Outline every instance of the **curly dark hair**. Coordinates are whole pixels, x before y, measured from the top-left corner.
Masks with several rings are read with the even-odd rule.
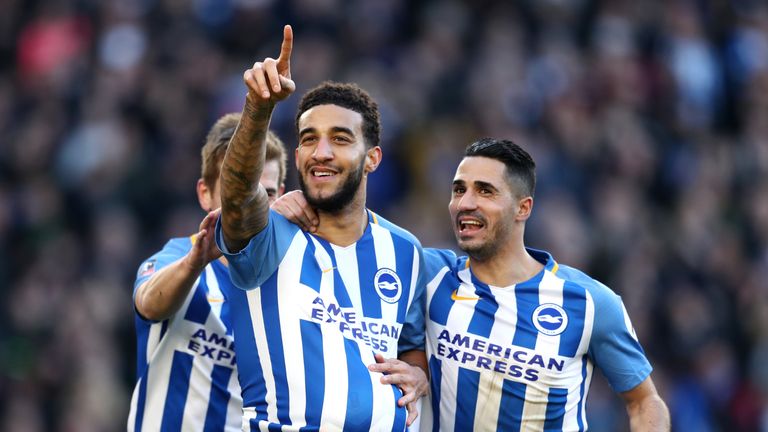
[[[296,116],[295,123],[297,133],[299,119],[303,113],[315,106],[329,104],[336,105],[359,113],[363,118],[362,130],[366,144],[369,148],[379,145],[381,130],[380,116],[377,104],[367,92],[354,83],[342,83],[327,81],[308,91],[301,99]]]

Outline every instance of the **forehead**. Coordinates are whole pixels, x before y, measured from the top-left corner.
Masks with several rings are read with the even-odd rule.
[[[500,161],[491,158],[474,156],[464,158],[459,165],[455,174],[454,181],[463,181],[467,183],[482,182],[491,184],[498,188],[507,186],[506,175],[506,165]]]
[[[305,129],[312,128],[318,131],[324,131],[338,127],[350,129],[357,134],[361,133],[363,119],[361,114],[355,111],[335,105],[329,104],[314,106],[303,113],[299,118],[298,125],[300,134]]]
[[[270,187],[277,188],[277,184],[279,180],[279,162],[276,160],[269,160],[265,162],[265,163],[260,181],[261,184],[268,188]]]

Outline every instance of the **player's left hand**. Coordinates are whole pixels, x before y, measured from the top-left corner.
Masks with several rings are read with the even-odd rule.
[[[404,394],[398,401],[398,405],[402,407],[405,406],[408,412],[407,424],[409,427],[418,416],[418,410],[416,407],[416,401],[421,397],[426,395],[429,387],[427,377],[424,371],[420,368],[397,359],[385,359],[382,354],[376,354],[375,358],[378,363],[369,365],[368,369],[373,372],[379,372],[384,374],[380,380],[382,384],[390,384],[398,386]]]
[[[222,256],[222,254],[215,242],[214,235],[216,222],[221,212],[220,207],[209,212],[200,224],[195,243],[190,251],[185,258],[188,266],[196,271],[201,271],[210,262]]]

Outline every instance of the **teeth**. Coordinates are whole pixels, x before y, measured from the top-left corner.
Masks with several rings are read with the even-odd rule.
[[[471,225],[472,226],[478,226],[478,227],[482,226],[482,223],[478,221],[472,220],[468,220],[466,221],[462,221],[460,222],[460,226],[462,230]]]
[[[314,174],[317,177],[322,177],[335,175],[331,172],[323,171],[315,171]]]

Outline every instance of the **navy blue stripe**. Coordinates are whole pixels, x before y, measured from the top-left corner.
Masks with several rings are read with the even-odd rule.
[[[281,329],[281,318],[279,314],[277,291],[277,276],[283,270],[278,269],[261,287],[262,304],[262,313],[265,325],[266,338],[269,351],[273,375],[275,383],[275,388],[277,415],[279,422],[285,425],[290,425],[289,406],[290,399]]]
[[[149,369],[148,364],[142,377],[141,381],[139,385],[139,392],[137,400],[137,405],[134,424],[134,431],[139,432],[142,430],[142,426],[144,410],[146,402],[147,385],[147,381],[149,373]]]
[[[414,247],[411,243],[396,235],[392,235],[394,249],[396,260],[396,272],[401,281],[401,297],[398,304],[397,323],[403,323],[409,306],[408,300],[410,295],[414,257]]]
[[[560,431],[562,428],[567,400],[568,390],[561,388],[549,388],[548,401],[546,411],[546,420],[544,426],[544,431]]]
[[[344,339],[348,377],[348,393],[346,411],[346,418],[343,431],[369,431],[373,408],[373,395],[372,384],[369,371],[363,361],[357,344],[348,339]]]
[[[400,432],[404,431],[406,427],[407,416],[406,407],[400,407],[397,402],[403,395],[402,391],[396,386],[392,385],[393,397],[393,402],[395,406],[395,417],[393,423],[392,432]]]
[[[165,403],[163,413],[161,427],[161,432],[168,432],[181,430],[183,415],[187,397],[193,359],[192,355],[178,351],[174,351],[171,370]]]
[[[444,275],[433,295],[428,310],[429,318],[434,322],[441,325],[446,325],[450,310],[454,303],[451,297],[452,291],[459,286],[459,282],[449,270]]]
[[[248,292],[237,289],[233,289],[230,293],[229,302],[231,306],[234,332],[237,336],[237,342],[235,348],[239,378],[244,406],[255,408],[257,413],[265,413],[258,418],[266,420],[266,385],[260,359],[260,355],[255,343],[255,338],[247,296]],[[255,288],[261,290],[263,288]]]
[[[499,306],[492,294],[489,287],[473,277],[473,282],[476,288],[476,293],[480,294],[480,299],[476,303],[470,323],[467,331],[472,334],[484,337],[489,337],[495,321],[495,314],[498,310]]]
[[[585,403],[586,391],[587,369],[588,361],[586,355],[582,357],[582,380],[580,385],[579,394],[579,402],[577,408],[577,420],[580,432],[584,431],[586,430],[583,423],[582,418],[583,413],[582,411]]]
[[[478,393],[480,372],[459,368],[457,384],[457,399],[454,426],[454,430],[459,431],[468,431],[473,430]]]
[[[320,324],[308,321],[300,320],[300,330],[303,350],[304,372],[306,385],[304,386],[306,399],[305,418],[307,427],[319,427],[322,413],[325,387],[325,369],[322,339],[322,334]]]
[[[322,245],[330,257],[332,261],[334,281],[334,295],[340,307],[351,307],[353,306],[347,290],[338,270],[338,264],[332,246],[327,241],[318,238],[318,242]]]
[[[184,318],[189,321],[204,325],[206,322],[211,309],[206,297],[207,289],[207,285],[204,277],[202,275],[199,279],[199,284],[195,289],[195,291],[188,307]]]
[[[431,392],[431,401],[433,417],[433,432],[440,432],[440,413],[441,383],[442,374],[441,367],[441,360],[437,359],[434,355],[431,355],[429,361],[430,380]]]
[[[304,285],[313,289],[318,292],[320,291],[320,283],[322,275],[322,272],[315,257],[315,253],[316,247],[309,234],[304,234],[308,242],[307,246],[305,249],[301,267],[301,272],[299,282]]]
[[[168,328],[170,319],[165,319],[167,320],[162,321],[160,335],[158,341],[161,341],[166,333],[166,332]]]
[[[512,345],[530,349],[535,349],[538,332],[533,323],[533,312],[539,305],[539,284],[543,276],[543,270],[534,278],[521,284],[515,285],[515,295],[517,307],[517,322]]]
[[[136,365],[137,377],[147,376],[146,370],[148,366],[147,359],[148,343],[149,335],[152,325],[156,325],[156,323],[150,323],[141,319],[137,312],[134,316],[136,332],[137,342]],[[167,323],[166,319],[163,323]]]
[[[374,284],[374,278],[378,268],[376,257],[375,248],[372,236],[365,236],[358,241],[356,245],[356,252],[358,263],[358,271],[361,301],[364,316],[372,318],[382,318],[381,299],[376,291]]]
[[[566,328],[561,335],[560,339],[559,356],[575,357],[581,340],[584,327],[586,310],[586,292],[584,288],[567,280],[563,288],[563,308],[568,315],[568,323]]]
[[[219,365],[214,365],[211,377],[211,388],[208,407],[205,419],[204,430],[206,432],[224,431],[226,424],[227,410],[229,401],[231,397],[228,388],[233,369]]]
[[[497,430],[501,430],[513,432],[520,431],[525,400],[526,386],[525,384],[508,380],[504,380],[497,423]]]

